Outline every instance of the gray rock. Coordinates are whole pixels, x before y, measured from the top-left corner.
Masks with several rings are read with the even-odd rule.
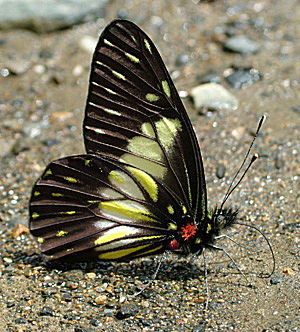
[[[99,0],[95,1],[89,0],[0,0],[0,29],[26,28],[37,32],[42,33],[53,31],[60,29],[69,27],[76,24],[93,20],[100,17],[103,17],[105,8],[109,0]]]
[[[235,96],[233,96],[230,92],[220,85],[215,83],[210,83],[206,84],[200,85],[192,89],[190,94],[193,100],[195,106],[198,111],[205,109],[213,110],[230,109],[236,109],[238,105],[238,101]]]
[[[224,49],[228,51],[243,54],[251,54],[256,53],[259,51],[259,47],[257,43],[248,38],[247,36],[243,35],[238,35],[240,36],[235,36],[228,39],[227,40],[224,45]]]
[[[247,87],[252,85],[258,81],[262,79],[263,75],[256,69],[252,68],[234,68],[233,72],[227,76],[225,78],[228,83],[233,87],[236,89],[239,89]]]

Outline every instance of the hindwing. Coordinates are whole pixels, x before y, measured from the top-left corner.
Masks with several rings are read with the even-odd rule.
[[[93,57],[87,103],[83,129],[85,145],[88,153],[106,156],[138,168],[150,174],[162,182],[170,189],[177,199],[182,201],[196,222],[200,222],[206,215],[206,193],[204,173],[199,147],[191,123],[169,74],[156,48],[148,36],[133,23],[123,20],[118,20],[111,23],[103,32],[100,38]]]
[[[174,231],[175,221],[170,229],[171,220],[179,219],[183,212],[183,202],[177,200],[169,190],[152,176],[143,170],[106,157],[93,155],[79,155],[56,160],[50,164],[33,188],[30,206],[30,229],[33,235],[38,238],[41,251],[49,258],[54,259],[64,257],[69,258],[122,260],[153,254],[165,251]]]

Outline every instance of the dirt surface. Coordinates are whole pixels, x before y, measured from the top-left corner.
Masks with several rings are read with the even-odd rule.
[[[221,330],[248,331],[300,331],[299,298],[299,218],[297,210],[299,203],[299,127],[300,123],[299,74],[299,5],[297,0],[231,1],[200,2],[194,1],[151,1],[124,0],[111,2],[106,9],[106,17],[97,22],[77,26],[72,29],[41,35],[28,31],[0,31],[1,74],[0,87],[0,156],[1,160],[0,177],[0,274],[0,331],[136,331],[214,331]],[[118,16],[136,22],[147,32],[159,49],[179,91],[188,91],[199,84],[203,75],[212,70],[218,74],[222,83],[240,102],[237,110],[197,112],[189,100],[184,100],[201,146],[207,181],[209,204],[212,208],[222,200],[226,188],[247,150],[260,115],[268,113],[269,117],[254,148],[261,156],[241,186],[234,193],[228,203],[240,209],[240,215],[246,222],[260,228],[271,242],[276,258],[276,269],[271,278],[260,278],[258,273],[271,271],[272,265],[270,251],[259,234],[241,226],[231,230],[235,240],[260,252],[248,252],[226,240],[221,241],[248,276],[254,287],[250,288],[228,258],[219,253],[208,254],[210,301],[208,314],[204,316],[203,311],[206,292],[203,275],[202,257],[189,259],[167,255],[155,281],[142,295],[131,299],[125,297],[133,294],[151,277],[156,268],[155,256],[127,263],[104,263],[68,265],[50,265],[43,262],[33,238],[27,234],[17,236],[13,227],[19,223],[27,225],[28,212],[27,207],[32,186],[50,160],[69,155],[83,153],[82,123],[92,54],[81,47],[82,37],[89,36],[96,39],[105,25]],[[223,78],[232,65],[257,69],[263,76],[261,80],[243,89],[233,89]],[[259,50],[256,54],[244,55],[223,51],[223,45],[229,36],[245,34],[259,45]],[[215,175],[218,165],[226,169],[225,176],[220,179]]]

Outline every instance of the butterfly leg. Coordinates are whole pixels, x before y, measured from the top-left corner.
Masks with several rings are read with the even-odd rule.
[[[159,261],[157,268],[151,280],[144,286],[143,287],[142,289],[131,296],[129,298],[131,299],[139,295],[147,288],[151,285],[156,278],[162,262],[165,259],[166,253],[165,251],[160,258]]]
[[[209,299],[209,293],[208,280],[207,265],[205,252],[205,248],[203,248],[202,255],[203,255],[204,269],[205,277],[206,293],[207,297],[204,311],[206,313],[208,309]]]
[[[252,287],[252,285],[250,281],[248,279],[244,273],[239,267],[235,261],[229,253],[223,248],[211,245],[210,248],[223,251],[228,258],[232,261],[234,265],[245,279],[250,287]]]

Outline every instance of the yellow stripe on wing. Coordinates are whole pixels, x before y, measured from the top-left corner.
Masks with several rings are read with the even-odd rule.
[[[148,216],[150,214],[148,210],[144,209],[139,209],[128,206],[123,204],[116,201],[108,201],[106,202],[100,202],[99,204],[99,208],[105,210],[107,210],[119,213],[129,217],[135,220],[146,221],[156,222],[157,221],[153,219]]]

